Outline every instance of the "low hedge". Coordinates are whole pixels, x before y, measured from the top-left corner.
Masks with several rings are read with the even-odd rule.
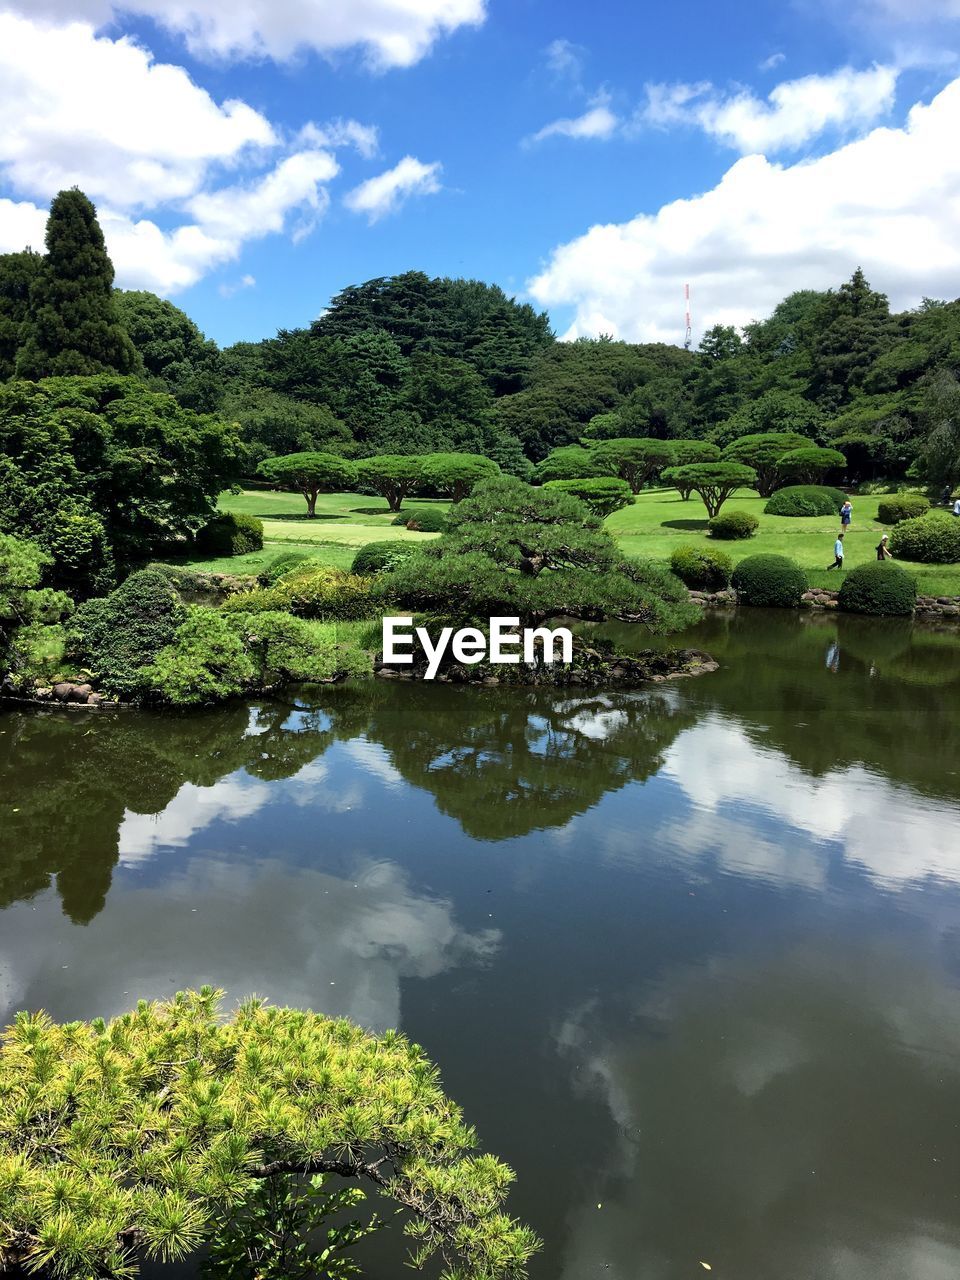
[[[237,556],[261,550],[263,546],[263,523],[258,517],[242,513],[221,513],[196,533],[195,547],[201,554],[219,557]]]
[[[845,611],[864,614],[895,616],[912,614],[915,607],[917,591],[913,576],[900,567],[888,562],[869,562],[852,569],[845,577],[839,590],[839,607]]]
[[[894,556],[909,561],[946,564],[960,562],[960,519],[947,512],[932,512],[920,517],[907,519],[896,524],[890,537],[890,550]]]
[[[447,523],[446,512],[437,508],[429,507],[417,508],[413,507],[402,512],[392,521],[393,525],[402,526],[415,531],[441,533],[447,531]]]
[[[917,494],[898,494],[879,502],[877,520],[884,525],[895,525],[907,519],[917,518],[926,514],[930,508],[929,500],[924,496]]]
[[[716,591],[725,589],[729,586],[733,569],[733,563],[728,555],[719,551],[687,545],[683,545],[676,548],[671,556],[671,568],[687,587],[696,590]]]
[[[374,600],[372,578],[322,566],[305,572],[288,574],[272,587],[239,593],[226,601],[221,607],[224,612],[249,613],[282,610],[299,617],[318,620],[353,620],[371,617],[379,612],[379,601]]]
[[[759,524],[758,518],[750,512],[735,510],[719,514],[708,521],[708,532],[710,537],[723,540],[736,540],[749,538],[754,534]]]
[[[788,517],[801,517],[838,515],[841,507],[846,499],[846,495],[840,490],[828,486],[808,485],[795,485],[777,490],[766,503],[764,510],[766,514]]]
[[[281,553],[266,566],[258,575],[258,581],[261,586],[268,587],[275,585],[281,578],[307,564],[313,558],[305,552],[290,551]]]
[[[798,606],[807,587],[806,576],[798,564],[786,557],[773,554],[762,554],[745,558],[734,569],[731,581],[740,603],[753,606],[790,608]]]
[[[359,549],[355,556],[351,565],[351,573],[358,575],[372,575],[394,567],[414,553],[409,541],[405,543],[397,540],[383,540],[369,543]]]

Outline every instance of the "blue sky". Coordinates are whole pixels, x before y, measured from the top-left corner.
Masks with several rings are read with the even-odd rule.
[[[548,308],[560,334],[613,332],[632,339],[682,339],[684,280],[691,280],[696,326],[761,316],[792,288],[836,284],[860,262],[898,306],[960,293],[960,161],[954,156],[960,123],[958,0],[886,0],[670,5],[529,0],[268,0],[126,0],[121,14],[106,0],[0,0],[0,119],[0,250],[40,243],[45,206],[58,187],[78,182],[97,201],[120,284],[166,293],[222,343],[308,323],[343,285],[408,269],[483,278]]]

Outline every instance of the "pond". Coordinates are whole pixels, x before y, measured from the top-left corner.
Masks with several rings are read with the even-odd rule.
[[[709,617],[683,641],[709,650],[722,664],[716,674],[615,694],[377,684],[332,688],[190,716],[47,714],[0,715],[0,1017],[42,1006],[59,1019],[89,1018],[204,982],[353,1018],[374,1030],[396,1025],[427,1048],[485,1144],[518,1170],[511,1207],[547,1240],[535,1280],[671,1280],[703,1274],[849,1280],[945,1280],[960,1273],[960,634],[871,619],[749,612]],[[378,1280],[398,1275],[399,1234],[370,1272]]]

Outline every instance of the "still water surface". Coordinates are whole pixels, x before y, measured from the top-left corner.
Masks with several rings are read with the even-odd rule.
[[[946,1280],[960,1275],[960,636],[896,623],[753,612],[708,618],[689,638],[721,660],[719,673],[638,692],[592,693],[382,685],[343,687],[185,717],[3,714],[0,728],[0,1019],[29,1006],[69,1020],[122,1011],[134,1000],[205,982],[354,1018],[374,1030],[397,1025],[427,1048],[485,1142],[519,1172],[511,1206],[546,1238],[535,1280],[673,1280],[705,1274],[749,1280]],[[374,1280],[397,1276],[398,1236],[390,1262],[374,1260]]]

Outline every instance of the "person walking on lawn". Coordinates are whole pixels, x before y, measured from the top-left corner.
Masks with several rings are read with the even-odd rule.
[[[830,569],[837,568],[842,570],[844,566],[843,564],[844,558],[844,547],[843,543],[844,533],[842,530],[838,535],[834,547],[834,554],[835,558],[833,563],[826,568]]]
[[[888,541],[888,534],[883,534],[880,541],[877,545],[876,550],[876,559],[881,562],[893,556],[887,545]]]

